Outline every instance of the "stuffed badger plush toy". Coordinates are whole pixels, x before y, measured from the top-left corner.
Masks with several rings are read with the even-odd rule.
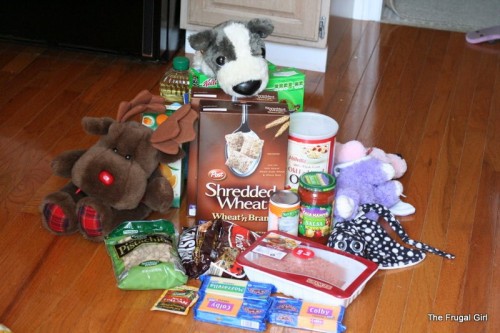
[[[216,78],[220,86],[225,93],[234,97],[247,97],[256,95],[267,87],[268,79],[268,65],[265,59],[265,45],[263,40],[273,32],[274,27],[269,19],[253,19],[247,22],[233,21],[227,21],[220,24],[211,29],[205,30],[189,36],[188,41],[192,48],[197,51],[194,58],[195,67],[200,67],[201,71],[207,75]]]
[[[155,96],[147,91],[142,91],[130,102],[122,102],[119,107],[117,121],[110,118],[98,118],[86,117],[81,121],[86,133],[101,136],[99,141],[87,150],[77,150],[64,152],[54,159],[51,166],[55,175],[72,179],[62,189],[46,196],[41,205],[42,223],[45,228],[58,235],[65,235],[80,231],[86,239],[100,241],[123,221],[144,219],[153,211],[166,212],[170,206],[173,198],[173,190],[168,180],[161,175],[158,166],[160,162],[169,163],[183,157],[184,153],[180,147],[181,143],[195,139],[194,123],[197,118],[196,112],[187,105],[183,106],[165,121],[155,132],[135,121],[126,121],[131,117],[144,111],[165,112],[164,100],[159,96]]]

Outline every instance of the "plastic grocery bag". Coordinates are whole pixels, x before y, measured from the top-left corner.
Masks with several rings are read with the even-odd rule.
[[[174,225],[170,221],[162,220],[138,221],[124,222],[105,238],[105,244],[111,259],[118,286],[121,289],[133,290],[166,289],[182,285],[187,282],[187,276],[181,262],[176,248],[177,238]]]

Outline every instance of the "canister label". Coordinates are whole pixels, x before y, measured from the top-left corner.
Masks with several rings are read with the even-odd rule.
[[[278,191],[271,196],[269,203],[268,230],[278,230],[296,236],[298,235],[298,230],[300,203],[299,197],[295,192],[287,191]]]
[[[335,137],[319,140],[308,140],[297,138],[289,134],[288,144],[286,189],[297,190],[300,177],[303,174],[312,171],[330,172],[333,167],[333,158]]]

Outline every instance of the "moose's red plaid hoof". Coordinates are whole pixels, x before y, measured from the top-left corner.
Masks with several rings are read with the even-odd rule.
[[[66,215],[63,210],[59,205],[51,203],[47,203],[43,208],[43,214],[45,218],[48,229],[49,228],[56,233],[67,233],[70,228],[70,219]]]
[[[81,231],[85,233],[89,237],[99,237],[103,235],[102,220],[101,216],[97,212],[92,206],[84,205],[79,208],[78,213],[78,219],[80,222]]]

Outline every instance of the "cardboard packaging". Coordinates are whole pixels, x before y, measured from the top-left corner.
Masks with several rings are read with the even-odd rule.
[[[165,178],[169,181],[173,189],[174,195],[173,201],[171,206],[175,208],[179,208],[181,203],[181,199],[184,189],[184,182],[187,175],[187,164],[186,166],[187,159],[185,158],[168,164],[160,163],[160,171]],[[142,124],[153,129],[154,130],[174,112],[180,105],[178,106],[167,106],[165,114],[149,113],[143,113],[142,118]]]
[[[222,101],[231,101],[233,97],[223,92],[222,88],[210,88],[192,87],[190,101],[192,108],[198,112],[200,112],[200,107],[199,105],[201,100]],[[189,167],[187,173],[187,215],[191,217],[196,216],[196,199],[197,185],[198,169],[195,167]],[[257,95],[246,98],[242,98],[238,99],[238,102],[256,102],[277,103],[279,102],[277,92],[265,91]],[[197,139],[189,144],[189,160],[194,162],[189,164],[198,166],[198,146]]]
[[[345,328],[342,323],[345,311],[344,307],[339,305],[335,306],[331,306],[319,303],[306,302],[300,299],[278,297],[274,297],[272,305],[269,312],[269,322],[276,325],[291,327],[310,330],[321,332],[336,333],[344,332]]]
[[[198,138],[198,152],[197,161],[190,158],[188,170],[196,168],[198,173],[195,187],[187,190],[196,193],[196,221],[200,223],[219,218],[227,220],[259,233],[267,232],[268,203],[270,196],[273,192],[284,188],[286,173],[286,161],[288,138],[288,130],[279,131],[280,127],[265,127],[279,118],[285,119],[290,116],[287,107],[284,103],[242,103],[238,102],[201,100],[199,105],[200,111]]]
[[[294,68],[290,67],[276,67],[275,69],[269,71],[269,80],[265,90],[277,92],[279,100],[287,103],[289,111],[303,111],[304,107],[305,81],[305,74]]]
[[[192,87],[191,90],[190,102],[193,109],[199,111],[199,106],[200,100],[209,100],[232,101],[233,97],[227,94],[220,88],[212,88]],[[259,94],[251,97],[245,98],[238,98],[237,101],[240,102],[255,102],[276,103],[279,101],[277,92],[273,91],[269,91],[265,90]]]
[[[190,88],[196,87],[205,88],[220,88],[220,87],[216,79],[205,74],[199,70],[195,68],[191,67],[189,70],[189,80]],[[268,61],[268,71],[270,72],[276,69],[276,65]]]
[[[269,80],[265,90],[261,95],[267,92],[276,92],[280,102],[287,103],[289,111],[303,111],[305,88],[305,74],[297,69],[290,67],[278,67],[271,64],[269,66]],[[196,88],[196,87],[205,89],[220,88],[216,79],[208,76],[205,74],[191,67],[190,72],[190,85],[191,89]]]

